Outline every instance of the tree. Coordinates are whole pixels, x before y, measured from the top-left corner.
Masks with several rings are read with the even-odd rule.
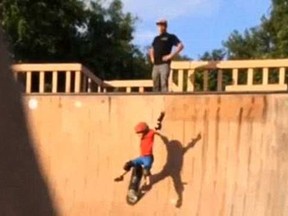
[[[288,0],[272,0],[272,7],[270,12],[270,16],[262,22],[262,24],[264,31],[268,33],[270,37],[271,41],[272,52],[272,56],[278,58],[283,58],[288,56],[288,29],[287,25],[288,21]]]
[[[145,57],[137,47],[132,44],[134,28],[134,24],[136,20],[130,13],[126,14],[122,12],[122,3],[118,0],[114,0],[107,9],[101,7],[98,3],[92,2],[89,11],[90,14],[87,23],[87,29],[83,36],[85,43],[80,44],[83,50],[86,55],[84,61],[86,65],[101,71],[100,76],[105,79],[125,79],[142,77],[148,73],[149,64],[145,61]]]
[[[265,32],[263,26],[259,26],[261,27],[255,27],[245,31],[243,35],[241,35],[238,31],[234,31],[230,36],[226,42],[224,42],[224,46],[227,48],[228,58],[231,59],[255,59],[268,58],[272,56],[271,38],[269,37],[269,33]]]
[[[227,41],[224,42],[224,46],[227,50],[229,60],[230,59],[240,59],[279,58],[283,58],[288,57],[288,25],[287,27],[288,19],[288,0],[272,0],[272,4],[271,9],[268,15],[262,17],[260,25],[249,29],[246,29],[244,33],[242,34],[235,30],[230,36]]]
[[[202,61],[220,61],[224,59],[226,55],[226,53],[224,49],[215,49],[210,52],[207,51],[202,55],[198,58]],[[217,82],[218,70],[216,69],[214,70],[209,70],[209,74],[208,76],[209,82],[208,89],[209,91],[213,91],[217,90]],[[195,79],[195,86],[196,90],[200,90],[203,89],[203,78],[204,80],[203,73],[204,72],[203,70],[199,70],[197,74],[196,72]],[[229,77],[232,75],[230,75],[226,73],[225,72],[223,77],[224,83],[228,82],[231,78]]]
[[[227,40],[223,42],[223,46],[226,52],[226,57],[229,59],[256,59],[279,58],[288,58],[288,52],[288,0],[271,0],[271,7],[269,13],[265,16],[263,16],[259,25],[245,30],[243,34],[238,31],[233,31]],[[257,83],[262,83],[262,69],[254,69],[254,74],[253,81]],[[221,60],[222,54],[219,59],[212,56],[215,51],[205,53],[199,58],[203,60]],[[209,84],[209,89],[215,90],[216,75],[212,72],[209,77],[211,81]],[[224,83],[227,84],[231,82],[231,71],[226,74],[225,70],[223,75]],[[278,79],[278,75],[277,71],[272,71],[271,76],[269,76],[270,81],[272,82]],[[239,82],[245,82],[246,78],[245,73],[240,73],[239,78]],[[203,80],[203,77],[199,76],[197,82],[201,84]],[[286,81],[288,78],[288,73],[286,76]]]
[[[177,55],[172,59],[175,61],[191,61],[192,60],[189,56],[185,55],[177,54],[179,55]]]
[[[100,1],[63,0],[3,0],[0,4],[0,17],[2,26],[9,38],[12,46],[12,50],[15,62],[80,62],[87,66],[99,76],[104,79],[123,79],[143,77],[150,69],[145,57],[136,46],[132,44],[134,28],[136,19],[129,13],[124,13],[121,0],[114,0],[105,8]]]
[[[60,61],[64,61],[68,59],[73,59],[73,54],[75,51],[74,42],[79,34],[77,28],[81,26],[85,18],[83,9],[84,5],[81,1],[73,0],[62,1],[60,0],[51,0],[53,1],[43,0],[38,1],[32,0],[3,0],[0,6],[1,24],[3,27],[10,40],[16,61],[25,62]]]
[[[219,61],[224,59],[226,54],[226,53],[224,49],[215,49],[210,52],[206,51],[203,55],[200,56],[200,60],[205,61]]]

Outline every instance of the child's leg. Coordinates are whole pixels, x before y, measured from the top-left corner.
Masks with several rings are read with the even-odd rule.
[[[151,170],[153,162],[153,156],[145,156],[147,157],[143,157],[143,171],[145,184],[148,186],[151,184],[150,178],[151,174],[150,170]]]
[[[142,156],[137,158],[133,160],[132,161],[132,162],[134,166],[141,165],[143,167],[143,171],[144,181],[146,185],[150,185],[151,181],[150,183],[150,174],[151,176],[150,170],[152,166],[154,160],[153,156]]]
[[[151,175],[144,175],[144,179],[145,185],[150,186],[151,183],[150,178]]]
[[[131,168],[137,166],[142,166],[143,164],[142,159],[143,158],[140,157],[136,158],[125,163],[123,167],[124,170],[128,172],[128,170],[129,172]]]

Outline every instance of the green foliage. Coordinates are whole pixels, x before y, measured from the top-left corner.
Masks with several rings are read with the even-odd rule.
[[[121,0],[114,0],[105,8],[100,1],[62,0],[3,0],[0,4],[0,18],[2,26],[9,38],[11,43],[14,56],[16,62],[80,62],[84,64],[94,71],[99,76],[105,79],[123,79],[144,77],[150,74],[150,68],[145,56],[141,53],[137,47],[132,44],[134,28],[136,19],[129,13],[124,13]]]
[[[271,0],[272,5],[268,14],[262,17],[261,22],[258,26],[247,29],[242,33],[235,30],[223,44],[224,48],[226,51],[226,56],[219,55],[222,57],[226,57],[233,60],[244,59],[257,59],[280,58],[287,58],[288,56],[288,0]],[[209,90],[216,90],[216,71],[212,71],[209,75],[210,80]],[[259,69],[254,69],[253,83],[262,83],[262,71]],[[269,82],[276,82],[279,78],[278,72],[272,69],[269,74]],[[224,85],[231,83],[231,71],[223,71]],[[239,83],[245,83],[247,78],[247,71],[245,70],[239,72]],[[215,50],[210,53],[206,53],[199,59],[206,60],[219,60],[212,57]],[[197,77],[199,83],[203,82],[203,77]],[[286,76],[286,82],[287,80],[287,74]]]
[[[230,59],[256,59],[279,58],[284,58],[288,57],[288,0],[272,0],[272,4],[271,9],[268,15],[262,17],[260,25],[252,28],[248,29],[242,34],[235,30],[230,36],[227,41],[224,42],[224,46],[227,50],[229,60]]]
[[[184,55],[179,54],[172,59],[175,61],[190,61],[193,60],[189,57],[190,56]]]
[[[238,31],[234,31],[230,36],[226,42],[224,42],[224,46],[227,48],[228,56],[229,59],[260,59],[267,58],[271,57],[271,53],[272,49],[271,44],[271,38],[270,38],[268,33],[264,31],[263,27],[261,26],[259,27],[255,27],[245,31],[243,35],[241,35]]]
[[[198,58],[201,60],[204,61],[220,61],[225,59],[226,53],[224,49],[215,49],[210,52],[206,52]],[[208,87],[208,91],[216,91],[217,89],[217,78],[219,71],[219,70],[214,69],[216,70],[209,70],[208,73],[208,80],[209,78]],[[202,91],[204,87],[204,70],[199,69],[195,74],[195,90],[198,91]],[[223,83],[224,85],[230,83],[232,78],[231,73],[225,71],[221,71],[223,72]]]
[[[84,20],[84,11],[82,10],[83,4],[82,2],[74,0],[69,0],[65,1],[57,0],[50,1],[46,0],[37,1],[29,0],[3,0],[0,8],[2,24],[3,27],[10,39],[15,56],[15,60],[23,62],[28,62],[32,61],[36,62],[57,60],[58,61],[65,60],[72,57],[73,53],[73,42],[77,37],[77,28]]]
[[[215,49],[210,52],[207,52],[207,51],[202,55],[200,56],[200,60],[205,61],[220,61],[224,59],[226,54],[224,49]]]

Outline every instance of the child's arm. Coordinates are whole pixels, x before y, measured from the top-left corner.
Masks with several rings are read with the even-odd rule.
[[[157,134],[166,145],[169,141],[169,139],[165,136],[158,132],[155,132],[155,134],[156,136]]]

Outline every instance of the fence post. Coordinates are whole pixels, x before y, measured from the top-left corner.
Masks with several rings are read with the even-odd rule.
[[[31,71],[27,71],[26,76],[26,93],[31,93],[31,86],[32,80],[31,82],[32,76]]]
[[[76,71],[75,74],[75,82],[74,91],[75,93],[79,93],[80,91],[80,85],[81,79],[81,75],[80,71]]]
[[[39,80],[40,78],[39,83],[39,91],[40,93],[44,93],[45,89],[44,90],[45,84],[45,76],[44,71],[40,71],[40,73]]]
[[[65,93],[70,93],[71,89],[71,72],[70,71],[66,71],[65,76],[66,80],[65,78]]]
[[[57,93],[58,81],[58,76],[57,71],[53,71],[52,74],[53,72],[52,79],[52,93]]]

